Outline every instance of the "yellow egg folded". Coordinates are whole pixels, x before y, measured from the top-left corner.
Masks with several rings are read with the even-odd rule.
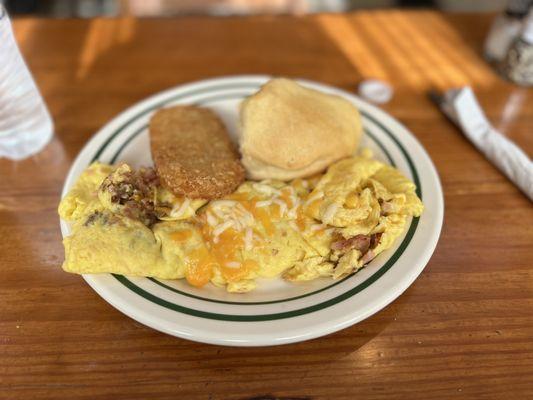
[[[305,281],[326,277],[335,279],[355,272],[392,245],[403,232],[409,217],[421,215],[424,206],[416,194],[415,185],[395,169],[369,157],[347,158],[332,164],[325,174],[287,182],[277,181],[245,182],[231,195],[209,202],[176,197],[163,187],[151,168],[135,170],[125,164],[114,166],[95,163],[88,167],[59,205],[59,216],[71,223],[71,235],[64,239],[65,253],[64,270],[76,273],[112,273],[168,279],[185,279],[192,285],[200,287],[210,282],[231,292],[246,292],[256,288],[256,279],[282,277],[289,282]]]

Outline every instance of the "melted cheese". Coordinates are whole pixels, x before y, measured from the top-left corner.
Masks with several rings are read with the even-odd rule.
[[[353,272],[363,266],[362,254],[356,250],[341,256],[331,251],[331,243],[341,235],[347,238],[360,234],[369,235],[380,233],[380,241],[372,251],[377,254],[389,248],[402,233],[409,216],[421,214],[423,205],[416,195],[414,185],[398,171],[375,160],[363,157],[345,159],[333,164],[326,174],[285,183],[276,181],[245,182],[233,194],[207,204],[198,211],[205,201],[179,198],[160,188],[157,193],[156,205],[164,210],[160,221],[150,228],[121,214],[121,208],[114,209],[96,195],[100,184],[115,168],[95,163],[86,170],[59,206],[61,217],[75,222],[73,234],[65,240],[66,259],[64,269],[75,273],[109,272],[174,279],[184,278],[196,288],[211,282],[232,292],[245,292],[254,288],[256,277],[271,278],[282,275],[290,281],[302,281],[325,276],[336,278]],[[89,224],[89,219],[94,214],[100,216]],[[99,248],[96,254],[91,248]]]
[[[186,260],[187,268],[185,277],[189,283],[194,286],[199,287],[203,286],[208,283],[211,279],[216,261],[212,256],[208,249],[204,246],[201,246],[194,250],[193,250],[186,254]]]

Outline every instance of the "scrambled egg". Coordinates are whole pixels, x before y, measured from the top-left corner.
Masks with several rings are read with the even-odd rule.
[[[115,166],[93,163],[81,176],[59,206],[60,217],[72,223],[72,234],[64,239],[65,255],[64,270],[76,273],[114,273],[136,276],[148,276],[166,279],[185,279],[192,285],[200,287],[210,282],[231,292],[246,292],[255,288],[255,279],[259,277],[273,278],[279,276],[290,281],[305,281],[323,277],[339,278],[355,272],[392,244],[402,233],[409,216],[419,216],[424,208],[415,192],[416,186],[395,169],[366,155],[345,159],[333,164],[325,174],[286,183],[279,181],[245,182],[232,194],[222,199],[209,202],[176,197],[159,184],[153,169],[134,171],[126,164]]]

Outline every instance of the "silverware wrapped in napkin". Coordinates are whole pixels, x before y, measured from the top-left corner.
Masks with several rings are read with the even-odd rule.
[[[465,87],[457,89],[451,89],[441,95],[433,91],[429,93],[431,99],[437,103],[446,116],[460,128],[464,134],[486,158],[511,180],[519,188],[524,192],[529,199],[533,201],[533,163],[523,150],[495,129],[490,123],[481,108],[471,88]]]

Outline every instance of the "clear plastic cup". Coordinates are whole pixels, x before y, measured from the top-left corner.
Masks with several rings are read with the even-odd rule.
[[[0,3],[0,158],[4,157],[16,160],[25,158],[40,151],[51,139],[53,132],[53,124],[46,106],[29,70],[21,55],[13,34],[11,23],[5,10]]]

